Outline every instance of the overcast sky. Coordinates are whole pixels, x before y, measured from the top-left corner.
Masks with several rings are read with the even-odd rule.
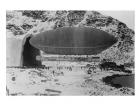
[[[135,15],[134,11],[98,11],[104,15],[107,15],[119,20],[120,21],[124,23],[130,28],[134,30],[135,26],[134,28],[134,13]]]

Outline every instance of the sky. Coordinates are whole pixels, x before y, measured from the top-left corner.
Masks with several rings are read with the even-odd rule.
[[[98,11],[104,15],[110,16],[114,18],[119,20],[120,21],[124,23],[130,28],[134,30],[135,28],[135,12],[133,11]]]

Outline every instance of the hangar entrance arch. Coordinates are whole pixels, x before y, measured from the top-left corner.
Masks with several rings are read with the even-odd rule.
[[[30,35],[29,37],[25,38],[25,41],[23,45],[22,56],[22,66],[27,67],[41,67],[41,63],[42,65],[41,61],[36,60],[36,56],[40,55],[40,50],[37,49],[31,45],[29,41],[30,41],[31,37]]]

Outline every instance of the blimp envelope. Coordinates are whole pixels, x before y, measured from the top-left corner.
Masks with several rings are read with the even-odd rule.
[[[30,39],[30,44],[36,48],[37,48],[47,53],[48,54],[52,54],[69,55],[91,55],[98,54],[111,46],[118,41],[117,40],[113,35],[108,34],[108,33],[101,30],[90,27],[62,27],[64,28],[59,28],[52,30],[43,32],[35,36]]]

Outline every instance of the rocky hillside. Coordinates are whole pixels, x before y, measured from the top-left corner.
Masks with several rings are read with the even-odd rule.
[[[111,18],[113,17],[103,15],[98,12],[94,11],[7,11],[6,16],[7,26],[6,24],[7,33],[7,37],[19,37],[25,35],[31,34],[35,34],[48,30],[57,29],[55,28],[63,27],[67,26],[80,27],[86,26],[95,28],[106,31],[107,32],[115,36],[118,40],[118,42],[114,45],[108,49],[104,51],[97,56],[99,56],[103,59],[107,59],[110,61],[114,61],[117,63],[123,64],[124,63],[134,63],[134,34],[135,34],[133,30],[128,28],[125,24],[116,19]]]

